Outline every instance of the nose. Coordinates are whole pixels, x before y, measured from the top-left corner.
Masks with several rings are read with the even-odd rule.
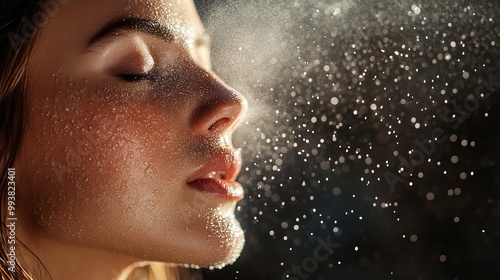
[[[189,123],[191,130],[198,135],[203,136],[230,134],[244,115],[247,109],[247,101],[242,95],[227,85],[212,73],[204,72],[198,83],[205,95],[192,111]]]

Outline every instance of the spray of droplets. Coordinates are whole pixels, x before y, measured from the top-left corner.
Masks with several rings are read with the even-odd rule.
[[[205,23],[213,38],[213,64],[219,74],[250,100],[250,110],[233,141],[243,149],[245,165],[239,180],[247,187],[247,198],[239,204],[237,213],[246,231],[247,244],[241,258],[232,268],[206,274],[207,279],[324,279],[487,278],[498,274],[500,239],[499,220],[498,134],[498,94],[500,90],[500,26],[498,22],[499,4],[487,1],[262,1],[224,1],[218,5],[202,6]],[[329,238],[341,246],[323,261],[313,258],[319,240]]]

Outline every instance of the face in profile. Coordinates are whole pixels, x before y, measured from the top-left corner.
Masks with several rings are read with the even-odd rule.
[[[24,187],[18,189],[18,198],[22,208],[22,222],[24,238],[34,244],[46,243],[56,247],[88,248],[134,259],[203,266],[221,266],[236,260],[243,246],[244,235],[234,216],[235,204],[243,197],[243,189],[235,181],[241,165],[240,153],[231,145],[231,134],[245,110],[246,104],[244,98],[217,78],[210,70],[208,38],[191,1],[73,0],[61,5],[40,28],[28,64],[28,89],[26,93],[27,125],[22,151],[17,161],[18,177]],[[42,245],[33,245],[33,251],[44,256]]]

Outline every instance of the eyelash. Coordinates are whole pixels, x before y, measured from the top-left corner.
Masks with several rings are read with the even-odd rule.
[[[132,83],[144,81],[154,81],[158,80],[158,76],[157,74],[147,73],[142,73],[138,74],[123,74],[118,76],[124,81]]]

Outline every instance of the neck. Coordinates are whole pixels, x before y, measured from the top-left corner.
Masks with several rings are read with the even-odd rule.
[[[65,280],[69,279],[76,280],[116,280],[123,279],[123,276],[129,269],[138,260],[131,257],[100,250],[85,247],[67,243],[47,238],[39,234],[33,232],[21,231],[22,234],[18,235],[23,243],[32,253],[27,250],[22,250],[18,244],[19,262],[38,280]]]

